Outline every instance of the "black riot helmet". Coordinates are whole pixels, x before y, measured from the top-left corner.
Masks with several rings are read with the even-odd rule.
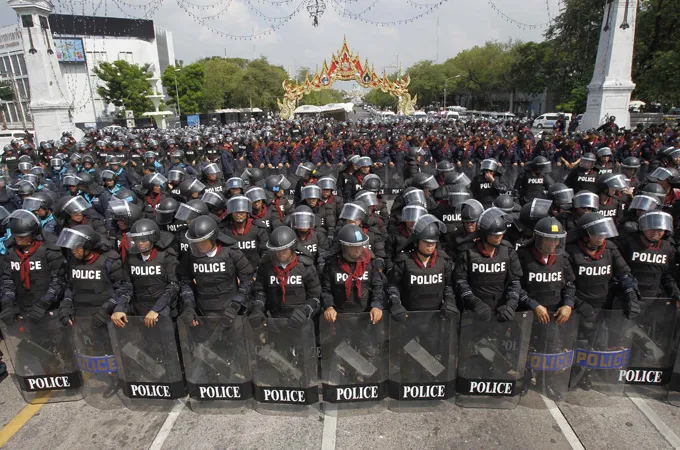
[[[286,219],[286,224],[290,227],[296,230],[306,230],[313,229],[316,225],[316,217],[311,208],[305,205],[299,205]]]
[[[659,184],[654,182],[649,182],[651,183],[646,183],[640,186],[636,189],[636,193],[645,195],[650,196],[656,198],[662,206],[665,202],[666,192],[664,188]]]
[[[132,224],[127,234],[130,244],[129,252],[134,253],[143,253],[151,251],[156,243],[160,240],[160,229],[157,223],[149,219],[141,219]]]
[[[269,237],[267,244],[267,248],[272,251],[280,251],[291,247],[297,243],[297,235],[294,230],[287,226],[280,226],[273,230]]]
[[[438,173],[443,175],[447,172],[453,171],[455,167],[454,167],[453,163],[447,160],[441,160],[437,165],[437,171]]]
[[[537,250],[543,254],[549,255],[554,253],[557,248],[566,236],[566,234],[561,223],[555,217],[549,216],[538,221],[534,229],[534,244]]]
[[[573,206],[575,209],[579,208],[583,208],[595,210],[595,211],[599,210],[599,197],[594,193],[586,190],[578,192],[573,199]]]
[[[227,205],[227,210],[228,214],[243,212],[250,214],[252,213],[252,202],[247,196],[241,195],[235,195],[228,200]]]
[[[426,191],[426,190],[433,191],[439,187],[439,183],[437,181],[434,176],[426,173],[420,172],[415,175],[412,179],[411,186]]]
[[[186,198],[191,198],[194,194],[199,195],[205,190],[205,185],[196,179],[187,179],[182,181],[178,187],[182,196]]]
[[[506,194],[502,194],[495,198],[492,204],[492,206],[502,210],[506,213],[510,213],[514,211],[516,207],[516,205],[512,196]]]
[[[341,219],[361,222],[365,219],[369,212],[366,204],[360,201],[355,201],[353,202],[344,204],[339,217]]]
[[[91,250],[97,248],[101,241],[101,235],[94,230],[90,225],[85,224],[83,225],[78,225],[71,228],[64,228],[61,232],[57,240],[56,245],[63,248]]]
[[[289,182],[284,175],[278,174],[280,175],[272,175],[268,176],[265,180],[265,189],[275,193],[281,190],[288,190],[291,186],[290,180]]]
[[[17,236],[22,237],[37,234],[41,228],[41,223],[37,216],[30,211],[23,209],[18,209],[13,212],[3,220],[3,225],[8,228],[9,228],[13,236]]]
[[[316,174],[316,170],[315,165],[311,162],[304,162],[299,165],[296,170],[295,175],[302,178],[310,177]]]
[[[597,161],[597,157],[592,153],[588,152],[588,153],[583,154],[579,163],[579,167],[584,168],[582,169],[588,170],[592,169]]]
[[[605,157],[610,157],[610,159],[613,155],[611,149],[608,147],[600,147],[596,152],[596,157],[599,159]]]
[[[58,210],[67,216],[73,216],[71,215],[82,213],[87,210],[91,208],[91,204],[87,200],[81,196],[63,196],[59,201]]]
[[[357,201],[361,201],[370,207],[379,206],[379,201],[377,197],[376,193],[362,190],[357,192],[354,199]]]
[[[574,197],[574,193],[573,189],[569,188],[563,183],[555,183],[548,188],[548,198],[552,200],[559,207],[565,210],[567,206],[571,208],[573,201]]]
[[[116,192],[113,196],[113,200],[117,199],[131,203],[138,204],[139,200],[135,193],[131,190],[123,188]]]
[[[330,176],[325,176],[317,180],[316,185],[322,190],[335,190],[336,188],[336,180],[334,177]]]
[[[142,181],[142,185],[143,189],[147,192],[153,189],[154,185],[155,186],[163,187],[167,183],[167,179],[162,175],[158,173],[150,173],[143,176]]]
[[[447,199],[449,206],[453,208],[457,208],[461,206],[464,202],[471,199],[472,195],[465,185],[460,184],[456,185],[448,186],[447,191]]]
[[[587,247],[591,250],[596,250],[602,244],[604,239],[609,239],[618,236],[618,231],[616,225],[611,217],[605,217],[595,212],[587,212],[578,221],[578,225],[581,230],[583,230],[583,236]]]
[[[260,187],[254,186],[249,186],[245,191],[245,195],[250,199],[252,203],[259,201],[266,201],[268,197],[264,189]]]
[[[217,239],[219,235],[219,229],[218,224],[214,218],[205,215],[196,218],[192,220],[185,234],[185,237],[189,243],[190,250],[195,257],[202,257],[208,254],[214,250]]]
[[[620,174],[609,173],[607,174],[602,174],[598,175],[595,182],[596,184],[596,189],[598,193],[608,193],[609,189],[614,189],[619,191],[628,187],[628,183],[624,176]]]
[[[337,237],[342,249],[342,255],[344,259],[350,262],[355,262],[359,260],[364,252],[365,247],[369,244],[369,236],[365,233],[361,227],[353,224],[346,224],[339,230]]]
[[[161,225],[167,225],[173,222],[176,213],[179,208],[180,204],[177,200],[171,197],[169,197],[162,200],[158,205],[154,213],[156,222]]]
[[[486,171],[497,172],[498,170],[499,164],[498,166],[498,161],[492,158],[488,158],[483,160],[480,166],[480,171]]]
[[[131,225],[142,217],[142,208],[138,205],[120,200],[112,200],[109,204],[109,209],[114,220],[125,222],[129,227]]]
[[[378,175],[374,174],[369,174],[364,177],[362,185],[362,189],[373,192],[378,193],[382,187],[382,181]]]
[[[495,207],[491,207],[481,213],[477,221],[477,232],[479,237],[483,242],[495,245],[488,241],[488,236],[498,236],[506,233],[508,225],[511,221],[511,217],[506,212],[499,208]]]
[[[177,185],[184,181],[187,175],[186,171],[182,168],[174,168],[176,169],[169,170],[167,176],[168,182],[174,185]]]
[[[483,205],[479,201],[475,199],[471,199],[463,202],[461,206],[461,222],[477,222],[484,209]]]
[[[653,230],[663,230],[667,232],[673,232],[673,220],[671,214],[658,210],[654,210],[645,213],[638,218],[638,222],[640,231]]]
[[[50,159],[50,166],[53,170],[58,171],[59,171],[63,168],[64,164],[63,160],[60,158],[55,158],[57,157]]]
[[[552,169],[551,163],[546,157],[538,155],[530,163],[531,168],[540,174],[551,173]]]
[[[177,211],[175,215],[175,219],[186,222],[189,222],[198,217],[210,214],[209,213],[209,209],[207,205],[201,200],[197,199],[193,199],[185,203],[180,203]]]
[[[541,219],[548,216],[552,204],[552,200],[544,199],[535,199],[521,207],[519,218],[519,228],[523,228],[519,231],[523,231],[527,229],[533,230],[537,222]]]
[[[467,187],[471,184],[471,180],[467,176],[466,174],[461,172],[452,171],[448,172],[444,175],[444,181],[445,185],[449,186],[456,185],[462,185]]]
[[[631,169],[639,169],[641,166],[640,160],[636,157],[632,156],[626,158],[622,161],[621,166],[622,168]]]
[[[405,204],[413,203],[416,202],[422,204],[423,206],[427,206],[427,203],[424,192],[420,189],[412,186],[405,189],[402,193],[402,197]]]
[[[658,198],[652,196],[641,194],[639,194],[634,196],[629,206],[628,210],[647,211],[657,209],[660,205]]]
[[[248,168],[242,173],[240,178],[244,180],[248,184],[252,186],[257,184],[265,178],[264,173],[261,169],[257,168]]]
[[[226,208],[227,200],[223,193],[210,191],[204,193],[201,198],[201,199],[208,207],[210,211],[214,213],[218,211],[222,211]]]
[[[442,233],[446,233],[446,226],[441,221],[431,214],[427,214],[420,217],[414,224],[412,238],[416,242],[420,241],[433,242],[439,242],[440,236]]]

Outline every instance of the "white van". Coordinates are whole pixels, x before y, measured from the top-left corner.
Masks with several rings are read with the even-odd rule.
[[[571,113],[545,113],[533,120],[532,126],[539,129],[548,128],[552,128],[555,124],[558,119],[560,114],[564,115],[566,121],[569,122],[571,119]]]
[[[0,130],[0,155],[5,151],[3,149],[5,145],[10,144],[13,139],[23,140],[25,134],[23,130]]]

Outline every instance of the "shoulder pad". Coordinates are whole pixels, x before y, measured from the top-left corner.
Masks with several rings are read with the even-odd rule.
[[[402,252],[401,254],[400,252],[394,260],[395,263],[400,261],[402,262],[408,260],[409,256],[409,253],[405,252]]]
[[[104,255],[106,259],[110,260],[114,260],[121,259],[121,258],[120,254],[116,251],[112,250],[109,250],[102,254],[103,257]]]
[[[166,250],[171,247],[175,239],[175,235],[171,233],[166,231],[161,231],[160,234],[160,238],[156,245],[159,249],[164,250]]]
[[[226,246],[232,246],[237,245],[237,241],[231,237],[221,232],[220,232],[218,236],[217,240]]]
[[[463,252],[467,251],[471,249],[475,246],[475,244],[472,240],[468,240],[466,239],[457,246],[457,252]]]
[[[268,228],[266,224],[263,221],[256,219],[254,220],[253,220],[252,224],[255,225],[260,228],[264,228],[266,229]]]
[[[298,262],[299,262],[306,266],[314,266],[314,260],[309,256],[305,254],[301,253],[297,253],[298,255]]]
[[[438,256],[442,257],[447,260],[452,261],[452,259],[450,255],[443,249],[442,248],[438,248],[437,251]]]
[[[618,246],[617,245],[613,240],[609,239],[607,239],[606,242],[606,248],[609,249],[614,249],[618,250]]]
[[[501,241],[501,245],[502,245],[509,248],[513,250],[515,249],[514,245],[512,245],[509,241],[505,240],[503,240]]]

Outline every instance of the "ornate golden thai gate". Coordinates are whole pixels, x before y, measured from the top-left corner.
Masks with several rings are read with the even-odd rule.
[[[362,87],[372,89],[379,89],[394,96],[398,99],[398,115],[408,115],[414,113],[417,95],[412,98],[407,88],[411,78],[407,75],[401,79],[393,81],[388,79],[384,70],[381,77],[376,74],[374,66],[370,66],[367,58],[362,66],[358,53],[354,53],[349,49],[345,38],[341,49],[336,53],[332,53],[330,65],[324,60],[322,68],[311,77],[308,73],[305,80],[299,84],[290,80],[284,80],[283,85],[285,92],[283,100],[277,100],[281,118],[286,119],[291,118],[297,105],[297,101],[306,94],[323,89],[329,88],[337,81],[355,81]]]

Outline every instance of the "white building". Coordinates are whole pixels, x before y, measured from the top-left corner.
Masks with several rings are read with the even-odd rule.
[[[147,20],[53,14],[48,18],[55,44],[55,50],[67,90],[64,94],[68,99],[75,124],[81,128],[99,123],[110,123],[115,117],[116,109],[113,105],[105,103],[96,92],[100,82],[92,70],[100,63],[123,60],[140,65],[149,64],[154,77],[159,77],[167,66],[174,64],[175,58],[171,33],[153,25],[153,21]],[[15,87],[15,92],[18,97],[15,101],[5,102],[0,101],[0,109],[3,113],[9,128],[23,127],[23,120],[31,128],[30,111],[27,111],[30,95],[20,33],[17,25],[0,28],[0,78],[10,81]]]

